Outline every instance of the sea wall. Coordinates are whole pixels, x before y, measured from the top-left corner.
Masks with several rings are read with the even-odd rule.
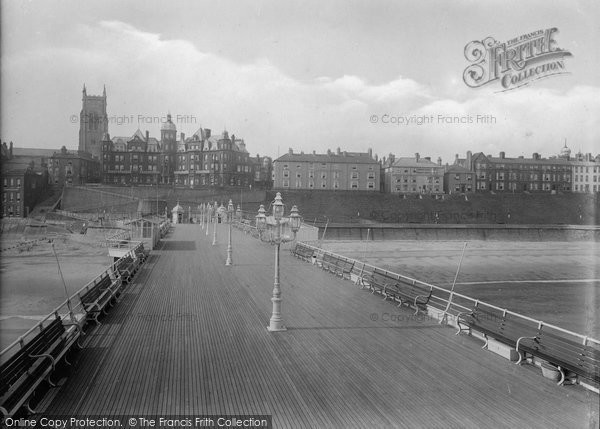
[[[522,241],[600,241],[600,227],[594,226],[560,225],[483,225],[479,224],[467,225],[386,225],[378,224],[376,225],[331,225],[319,228],[319,238],[329,240],[466,240]]]

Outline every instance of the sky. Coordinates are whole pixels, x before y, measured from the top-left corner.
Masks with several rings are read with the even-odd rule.
[[[600,153],[600,48],[600,2],[594,0],[410,1],[170,1],[0,1],[0,139],[24,147],[77,149],[83,84],[89,95],[100,95],[106,85],[110,136],[131,136],[138,128],[159,139],[161,122],[170,112],[178,131],[190,136],[200,127],[228,132],[244,139],[249,153],[276,157],[292,150],[323,153],[335,149],[366,152],[369,147],[380,157],[393,153],[397,157],[419,155],[452,164],[456,153],[463,157],[468,150],[496,155],[503,150],[507,156],[556,155],[565,143],[575,152]],[[506,92],[498,81],[476,88],[467,86],[462,75],[471,62],[465,57],[466,44],[492,37],[500,43],[554,27],[554,45],[572,54],[563,58],[564,72]]]

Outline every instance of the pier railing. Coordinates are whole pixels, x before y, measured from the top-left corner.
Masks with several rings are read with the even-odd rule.
[[[86,320],[86,312],[81,301],[80,297],[96,285],[100,280],[108,275],[112,279],[116,279],[119,275],[117,268],[118,260],[95,277],[66,299],[58,306],[26,332],[20,336],[14,341],[0,352],[0,363],[4,362],[22,348],[42,330],[57,318],[60,318],[65,326],[70,325],[74,325],[81,329]],[[137,243],[124,257],[129,257],[136,259],[142,243]]]
[[[584,345],[593,345],[600,348],[600,341],[587,335],[574,332],[560,327],[477,299],[407,276],[400,274],[351,258],[321,248],[304,242],[303,245],[313,249],[317,262],[327,255],[354,262],[352,280],[358,281],[363,272],[372,272],[375,268],[379,272],[383,272],[388,276],[429,287],[434,289],[427,308],[433,308],[439,316],[440,322],[446,322],[450,318],[456,318],[460,313],[471,312],[476,308],[484,307],[498,312],[504,315],[510,315],[523,321],[537,325],[538,329],[546,331],[553,331],[567,336],[571,339]]]

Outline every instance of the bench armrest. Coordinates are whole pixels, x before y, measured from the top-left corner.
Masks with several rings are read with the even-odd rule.
[[[517,362],[516,363],[518,366],[522,362],[523,356],[519,350],[520,341],[524,339],[531,339],[535,340],[537,337],[533,336],[535,337],[528,336],[530,337],[524,336],[519,338],[518,338],[516,342],[516,346],[515,348],[519,356],[519,358]]]
[[[468,315],[471,316],[473,315],[473,312],[461,312],[456,315],[456,319],[458,330],[455,335],[459,335],[464,329],[461,327],[461,317]]]
[[[54,370],[56,365],[56,361],[54,357],[51,355],[47,353],[41,353],[43,354],[35,355],[30,354],[29,356],[33,358],[45,357],[50,359],[51,361],[52,369]]]

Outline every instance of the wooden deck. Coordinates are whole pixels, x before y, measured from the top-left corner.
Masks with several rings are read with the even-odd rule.
[[[577,386],[558,387],[532,366],[519,367],[481,348],[481,342],[466,336],[455,337],[454,331],[422,317],[414,318],[410,310],[400,308],[294,257],[286,250],[281,252],[283,311],[287,332],[269,333],[266,329],[271,312],[274,248],[233,229],[234,267],[225,267],[226,227],[219,224],[218,246],[212,246],[212,226],[208,237],[198,225],[178,225],[150,258],[101,326],[87,336],[87,346],[79,355],[78,362],[46,410],[47,415],[165,415],[272,414],[274,427],[426,427],[430,428],[497,427],[596,427],[592,422],[598,422],[598,396]]]

